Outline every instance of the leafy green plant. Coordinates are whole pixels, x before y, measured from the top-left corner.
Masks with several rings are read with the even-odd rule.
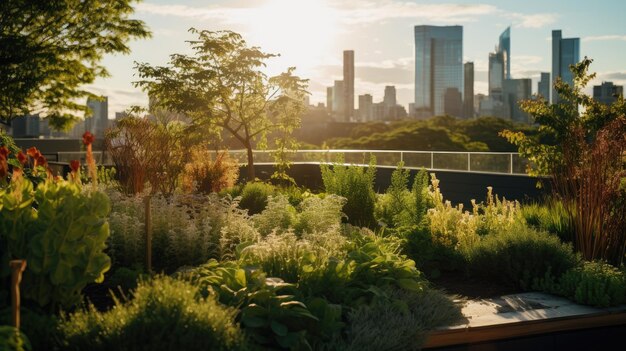
[[[47,312],[33,306],[32,309],[21,305],[20,312],[20,331],[24,335],[29,335],[28,342],[33,350],[49,350],[54,349],[58,344],[59,335],[58,330],[58,319],[56,315]],[[12,323],[12,309],[8,307],[0,311],[0,325],[8,325]],[[5,350],[2,346],[0,341],[0,349]]]
[[[491,233],[483,237],[481,241],[471,248],[468,253],[468,270],[470,275],[474,277],[498,282],[526,290],[531,289],[536,281],[545,277],[547,272],[557,277],[577,265],[578,261],[570,245],[562,243],[557,236],[544,232],[540,232],[522,225],[517,225],[512,228]]]
[[[245,338],[235,322],[236,310],[220,305],[213,296],[204,297],[200,296],[198,288],[186,282],[162,276],[149,281],[144,281],[140,283],[131,300],[124,303],[118,303],[116,307],[106,312],[98,312],[94,307],[65,316],[60,326],[63,348],[73,350],[196,350],[233,350],[245,348]]]
[[[10,351],[28,351],[32,349],[30,344],[26,335],[19,330],[12,326],[0,325],[0,349]]]
[[[626,274],[617,268],[606,263],[600,262],[585,262],[580,266],[567,271],[559,278],[559,293],[579,303],[603,307],[619,305],[626,302]]]
[[[243,188],[241,192],[241,198],[239,205],[242,209],[247,209],[249,214],[252,215],[263,212],[267,205],[269,196],[274,194],[275,190],[274,186],[261,182],[248,182]]]
[[[571,242],[573,238],[573,229],[569,215],[562,202],[552,197],[551,197],[541,204],[535,203],[522,206],[521,209],[522,215],[528,224],[535,227],[558,235],[560,239],[567,242]]]
[[[376,223],[374,216],[374,212],[376,201],[376,194],[374,190],[374,183],[376,171],[375,162],[375,157],[371,155],[368,167],[350,166],[343,164],[343,159],[340,159],[331,166],[324,164],[320,164],[325,191],[328,193],[335,194],[346,198],[346,202],[343,209],[349,223],[361,226],[374,227]]]
[[[10,187],[1,191],[3,205],[0,209],[1,216],[2,238],[9,248],[4,259],[27,259],[28,267],[24,274],[23,289],[25,298],[36,301],[40,306],[49,306],[53,308],[59,305],[69,307],[80,301],[82,289],[90,282],[101,282],[110,266],[110,259],[104,252],[109,234],[108,224],[106,219],[110,209],[109,199],[104,193],[93,190],[83,190],[78,183],[61,180],[48,180],[38,186],[33,194],[31,182],[19,176],[14,176]]]

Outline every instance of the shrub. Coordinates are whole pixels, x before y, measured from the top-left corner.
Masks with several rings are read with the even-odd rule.
[[[535,227],[558,235],[560,239],[567,242],[571,242],[573,237],[573,229],[569,215],[562,202],[551,197],[542,204],[530,204],[522,206],[521,209],[522,215],[528,224]]]
[[[59,337],[58,328],[58,320],[56,316],[47,311],[43,311],[37,308],[27,308],[22,306],[20,310],[20,330],[23,336],[29,335],[27,341],[33,350],[49,350],[54,349],[58,342]],[[12,323],[12,309],[8,307],[0,312],[0,325],[8,325]],[[0,342],[0,350],[6,350],[2,346],[2,342]]]
[[[543,278],[547,272],[557,277],[577,265],[577,258],[570,245],[562,243],[556,236],[529,228],[523,225],[518,225],[507,230],[501,230],[484,236],[481,241],[468,251],[468,269],[471,276],[498,282],[526,290],[531,289],[534,283]]]
[[[28,351],[32,349],[30,344],[26,335],[19,330],[12,326],[0,325],[0,349],[10,351]]]
[[[333,164],[332,168],[325,164],[320,164],[325,191],[328,193],[335,194],[346,198],[346,202],[343,209],[349,223],[361,226],[374,227],[376,223],[374,216],[374,212],[376,201],[376,194],[374,190],[374,183],[376,170],[375,165],[375,158],[371,156],[369,167],[351,166],[344,165],[342,160]]]
[[[190,156],[190,162],[184,165],[184,170],[182,174],[182,184],[184,189],[188,192],[192,192],[196,191],[207,194],[213,192],[219,192],[224,189],[232,187],[238,179],[239,173],[239,166],[235,159],[230,157],[227,151],[223,151],[215,152],[215,160],[213,160],[213,153],[208,150],[200,148],[192,148]]]
[[[454,325],[462,320],[462,315],[459,306],[437,290],[427,289],[422,292],[411,292],[394,289],[389,292],[390,298],[377,300],[370,305],[359,307],[348,314],[347,341],[345,346],[339,349],[352,350],[420,350],[426,340],[428,331],[441,326]]]
[[[252,215],[260,213],[266,208],[269,196],[274,194],[275,190],[274,186],[261,182],[248,182],[243,188],[241,192],[241,198],[239,205],[242,209],[247,209],[249,214]]]
[[[242,348],[244,344],[244,336],[235,323],[235,310],[223,306],[216,302],[214,297],[201,297],[197,288],[189,283],[166,277],[158,277],[150,281],[140,283],[131,300],[105,312],[97,312],[94,307],[66,316],[60,326],[63,339],[63,345],[66,349],[83,350],[229,350]]]
[[[292,227],[296,219],[296,209],[292,206],[284,195],[280,194],[274,196],[270,195],[267,200],[267,206],[262,212],[252,217],[253,222],[261,235],[266,236],[274,231],[281,233]]]
[[[584,262],[582,265],[567,271],[559,279],[558,293],[563,295],[579,303],[603,307],[619,305],[626,302],[626,275],[617,268],[606,263],[600,262]]]

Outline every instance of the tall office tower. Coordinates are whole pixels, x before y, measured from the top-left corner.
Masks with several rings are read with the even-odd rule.
[[[570,65],[577,64],[580,60],[580,38],[562,38],[562,34],[561,30],[552,30],[552,73],[551,77],[553,84],[559,77],[565,82],[573,86],[573,75],[569,68]],[[551,97],[550,101],[554,104],[559,102],[559,97],[552,83],[551,92]]]
[[[344,115],[345,121],[350,121],[354,116],[354,81],[355,77],[354,62],[354,50],[344,50],[343,53],[343,71],[344,93],[343,101],[345,110]]]
[[[502,53],[496,52],[489,54],[488,79],[488,87],[489,97],[493,99],[498,101],[502,101],[502,93],[505,69],[504,57]]]
[[[92,116],[85,118],[85,131],[89,131],[98,139],[103,140],[104,138],[105,132],[108,127],[108,97],[105,96],[100,100],[88,98],[87,105],[90,110]]]
[[[463,49],[463,26],[433,26],[422,25],[414,27],[415,41],[415,107],[418,118],[444,114],[444,95],[447,88],[456,88],[459,92],[463,92],[463,65],[462,61]]]
[[[444,111],[445,115],[456,117],[462,117],[462,95],[460,91],[456,88],[447,88],[444,94]]]
[[[464,98],[463,103],[463,109],[462,116],[465,118],[474,118],[474,62],[466,62],[464,65],[464,89],[463,94]]]
[[[593,88],[593,98],[603,104],[609,105],[616,101],[618,96],[623,96],[624,87],[615,85],[611,82],[602,82],[602,85],[595,85]]]
[[[542,97],[546,100],[549,101],[550,93],[550,73],[548,72],[541,72],[541,77],[539,82],[538,83],[538,87],[537,94]]]
[[[384,97],[383,101],[385,105],[389,108],[393,108],[397,104],[396,99],[396,90],[395,86],[385,86],[384,93]]]
[[[372,95],[368,94],[358,95],[358,116],[360,122],[367,122],[373,120],[373,99]]]
[[[333,90],[333,100],[332,107],[333,115],[336,119],[336,121],[345,121],[345,117],[344,90],[345,88],[344,81],[340,80],[335,80]]]
[[[334,93],[333,91],[334,87],[327,87],[326,92],[326,106],[327,112],[332,113],[333,109],[333,97]]]
[[[508,79],[504,80],[503,89],[503,94],[505,110],[505,116],[501,117],[507,117],[516,122],[525,123],[530,123],[529,115],[520,109],[519,101],[530,99],[532,90],[532,80],[528,78],[523,79]]]
[[[504,65],[504,79],[511,79],[511,75],[510,62],[511,64],[510,55],[511,48],[510,31],[510,27],[507,27],[501,34],[499,38],[499,43],[497,49],[497,53],[502,53]]]

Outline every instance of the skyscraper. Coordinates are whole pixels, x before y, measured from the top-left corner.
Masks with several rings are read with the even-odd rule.
[[[104,139],[105,130],[108,128],[108,97],[104,96],[99,100],[89,98],[87,101],[87,105],[91,112],[91,116],[85,118],[85,131],[91,132],[96,138],[101,140]]]
[[[529,123],[530,121],[528,114],[520,109],[519,102],[523,100],[527,100],[531,98],[532,86],[532,80],[528,78],[522,79],[505,79],[503,86],[503,96],[505,111],[505,116],[516,122],[523,123]]]
[[[326,99],[326,108],[329,113],[332,113],[333,109],[333,91],[334,87],[327,87],[326,94],[327,94]]]
[[[510,27],[507,27],[501,34],[499,38],[499,44],[498,42],[497,52],[502,54],[504,74],[504,79],[511,79],[511,70],[510,65],[511,61],[510,58],[511,54],[510,53],[511,49],[510,32]]]
[[[383,101],[386,107],[390,109],[394,107],[397,104],[396,99],[396,90],[395,86],[385,86],[384,94],[384,98]]]
[[[345,86],[343,80],[336,80],[334,81],[332,105],[333,106],[332,110],[335,117],[337,121],[345,121],[345,117],[344,112],[345,112],[344,93]]]
[[[542,97],[546,100],[549,101],[550,95],[550,84],[551,86],[550,77],[550,73],[548,72],[541,72],[541,77],[539,82],[538,83],[538,87],[537,94]]]
[[[358,101],[359,121],[364,122],[373,121],[373,99],[372,95],[368,94],[358,95]]]
[[[415,41],[415,107],[418,117],[425,117],[444,114],[444,95],[447,88],[456,88],[459,92],[463,92],[463,65],[462,61],[463,47],[463,26],[434,26],[420,25],[414,27]]]
[[[552,75],[551,77],[553,84],[559,77],[565,82],[573,86],[573,75],[569,68],[570,65],[577,64],[580,60],[580,38],[562,38],[562,34],[561,30],[552,30]],[[559,102],[559,97],[552,83],[550,102],[554,104]]]
[[[345,121],[350,121],[354,116],[354,81],[355,77],[354,62],[354,50],[344,50],[343,53],[343,71],[344,93],[343,99],[344,107],[344,115]]]
[[[464,65],[464,89],[463,94],[464,98],[463,103],[463,112],[462,114],[464,118],[470,118],[474,117],[474,62],[466,62]]]
[[[615,85],[611,82],[602,82],[602,85],[595,85],[593,88],[593,98],[598,101],[604,104],[609,105],[616,101],[618,96],[623,96],[623,86],[619,86]]]

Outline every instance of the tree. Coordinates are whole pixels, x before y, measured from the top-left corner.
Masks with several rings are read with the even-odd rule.
[[[127,42],[132,38],[144,38],[150,35],[142,21],[128,18],[134,10],[130,3],[135,0],[3,0],[0,9],[0,121],[7,122],[16,117],[30,113],[39,113],[50,120],[50,125],[58,129],[66,129],[79,118],[78,113],[89,113],[82,99],[96,96],[80,88],[84,84],[92,83],[96,77],[108,76],[107,70],[99,63],[106,53],[129,53]]]
[[[551,174],[554,194],[563,202],[574,230],[574,247],[588,260],[602,259],[618,265],[623,262],[626,246],[626,167],[624,160],[626,153],[626,102],[622,95],[611,105],[602,104],[583,92],[584,88],[596,74],[587,74],[591,60],[586,58],[581,62],[570,67],[574,77],[574,86],[570,86],[558,78],[554,88],[564,101],[552,105],[543,99],[524,101],[521,105],[540,125],[540,130],[552,134],[556,145],[546,145],[519,132],[505,131],[501,134],[518,147],[521,155],[529,158],[536,168],[528,170],[534,174]],[[582,108],[579,113],[579,104]]]
[[[134,84],[143,88],[151,96],[157,98],[160,105],[167,109],[186,114],[192,121],[194,128],[205,128],[216,135],[225,130],[238,140],[247,151],[248,170],[248,180],[253,181],[255,176],[252,150],[255,142],[264,147],[268,133],[277,131],[276,146],[280,149],[293,145],[284,138],[290,138],[292,130],[299,125],[308,81],[293,75],[295,68],[291,67],[286,72],[270,78],[262,72],[266,60],[277,55],[262,52],[258,47],[249,47],[240,35],[231,31],[199,31],[193,28],[189,31],[198,35],[198,40],[189,41],[194,53],[193,55],[173,54],[168,66],[154,67],[142,62],[136,66],[141,79]]]

